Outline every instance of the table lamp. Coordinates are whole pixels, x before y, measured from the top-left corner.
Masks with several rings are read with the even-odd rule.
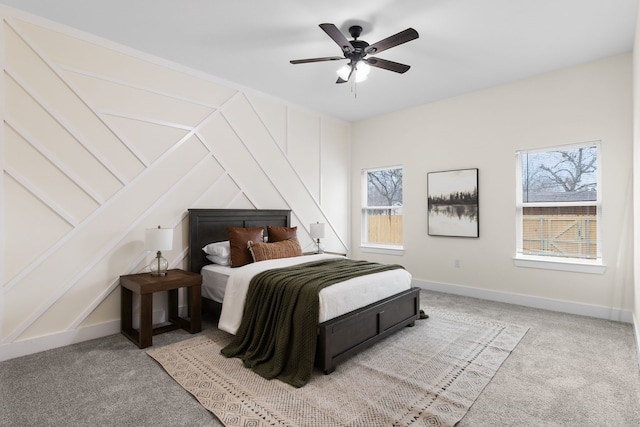
[[[325,237],[324,228],[325,224],[318,222],[314,224],[310,224],[310,236],[315,242],[317,246],[317,250],[316,253],[324,253],[320,243],[320,239]]]
[[[173,229],[163,228],[159,226],[157,228],[145,229],[145,250],[157,251],[156,257],[153,262],[149,265],[152,276],[165,276],[168,267],[168,263],[166,259],[162,257],[161,250],[171,250],[173,246]]]

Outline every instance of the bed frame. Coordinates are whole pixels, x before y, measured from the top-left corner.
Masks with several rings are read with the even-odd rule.
[[[406,326],[412,326],[419,317],[419,288],[413,288],[325,322],[319,324],[316,363],[325,374],[333,372],[337,364],[374,344]],[[215,209],[189,209],[189,271],[198,273],[209,262],[201,248],[209,243],[227,240],[227,226],[240,227],[265,227],[266,236],[266,225],[290,227],[290,210]],[[216,304],[205,299],[207,305]]]

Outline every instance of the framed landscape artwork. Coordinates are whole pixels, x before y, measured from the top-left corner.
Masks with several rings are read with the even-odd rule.
[[[428,209],[428,235],[435,236],[468,237],[475,238],[479,237],[478,173],[478,169],[468,169],[427,173]]]

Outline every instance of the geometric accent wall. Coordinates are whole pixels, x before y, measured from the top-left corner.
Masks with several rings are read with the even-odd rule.
[[[8,8],[2,8],[3,107],[1,220],[2,224],[2,283],[0,305],[0,360],[28,352],[19,344],[30,340],[35,351],[67,343],[62,338],[99,325],[110,325],[102,331],[119,331],[119,275],[142,271],[153,255],[143,251],[143,229],[160,225],[174,229],[174,250],[163,252],[172,267],[184,267],[187,253],[187,209],[196,207],[290,209],[304,249],[311,248],[308,224],[318,221],[327,223],[325,245],[328,250],[348,252],[349,162],[349,124],[223,82],[218,79]],[[101,333],[77,334],[89,339]]]

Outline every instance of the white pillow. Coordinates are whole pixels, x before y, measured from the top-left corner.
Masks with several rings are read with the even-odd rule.
[[[229,266],[230,264],[230,258],[229,256],[223,257],[215,255],[207,255],[206,258],[213,263],[216,264],[224,266]]]
[[[230,241],[223,241],[221,242],[210,243],[201,249],[207,254],[221,257],[229,257],[230,253]]]

